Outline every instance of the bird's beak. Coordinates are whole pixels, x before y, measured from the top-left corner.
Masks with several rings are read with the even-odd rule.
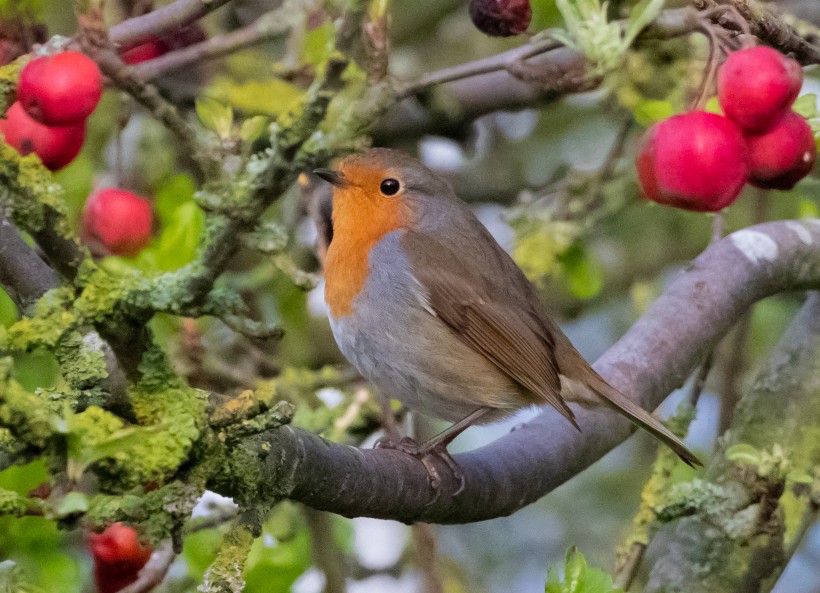
[[[313,173],[330,183],[335,187],[340,187],[338,188],[346,187],[350,185],[349,181],[345,179],[344,175],[340,172],[335,170],[324,168],[318,168],[313,170]]]

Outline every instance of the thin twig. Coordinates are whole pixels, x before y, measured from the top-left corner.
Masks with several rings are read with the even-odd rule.
[[[332,516],[328,513],[303,506],[303,512],[310,535],[312,557],[315,564],[325,575],[324,593],[342,593],[346,592],[345,560],[341,550],[335,540],[333,532]]]
[[[546,40],[528,47],[522,52],[507,53],[500,55],[504,58],[499,60],[499,56],[495,56],[446,68],[423,75],[418,80],[402,89],[397,96],[399,100],[422,92],[434,86],[474,76],[505,70],[513,63],[522,61],[562,47],[561,43],[554,40]]]
[[[128,19],[111,27],[109,31],[109,37],[119,51],[127,50],[153,38],[168,32],[175,28],[182,28],[231,1],[229,0],[177,0],[168,5],[141,16]]]
[[[612,584],[624,591],[628,591],[636,575],[644,556],[647,544],[637,541],[633,541],[625,557],[619,565]]]
[[[277,9],[264,14],[251,24],[247,26],[226,34],[214,37],[206,41],[165,54],[152,60],[130,66],[129,70],[130,74],[143,81],[150,81],[168,72],[180,69],[191,64],[226,55],[237,50],[276,38],[287,32],[288,28],[287,20],[282,17],[281,10]]]
[[[412,534],[417,563],[421,576],[421,593],[444,593],[444,586],[440,560],[437,550],[437,540],[435,527],[427,523],[417,523],[412,526]]]
[[[725,364],[721,393],[720,410],[718,425],[718,434],[723,434],[732,422],[734,410],[741,396],[738,386],[738,379],[743,370],[746,351],[745,347],[751,324],[751,313],[746,313],[736,327],[728,349],[728,357]]]

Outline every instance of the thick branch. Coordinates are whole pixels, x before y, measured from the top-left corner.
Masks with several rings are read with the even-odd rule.
[[[231,0],[178,0],[144,15],[126,20],[111,27],[109,31],[109,39],[122,51],[129,49],[149,40],[153,37],[157,37],[169,32],[176,28],[181,28],[195,21],[205,15],[228,3]]]
[[[816,512],[806,486],[801,488],[787,482],[785,474],[810,474],[820,460],[820,441],[816,437],[820,422],[820,402],[817,397],[820,386],[820,294],[813,293],[793,321],[778,346],[763,366],[752,387],[741,401],[735,418],[707,472],[712,482],[691,482],[671,503],[683,517],[667,526],[649,547],[655,560],[646,591],[673,593],[762,592],[770,590],[796,548],[801,532],[787,531],[786,524],[798,524],[802,518],[810,519]],[[726,456],[729,447],[737,444],[749,445],[776,458],[780,456],[781,470],[761,470],[762,466],[731,462]],[[791,488],[794,497],[787,505],[779,502],[785,488]]]
[[[314,435],[288,427],[244,442],[234,453],[237,463],[260,459],[263,465],[256,492],[236,491],[230,481],[214,484],[223,493],[248,502],[286,496],[311,506],[349,516],[363,515],[401,520],[452,523],[475,521],[506,515],[534,501],[583,470],[630,435],[630,423],[610,411],[575,410],[582,432],[577,432],[551,408],[487,447],[455,457],[464,475],[465,488],[458,496],[452,497],[458,486],[446,467],[438,466],[444,478],[438,496],[429,488],[426,470],[418,460],[393,450],[365,450],[329,443]],[[615,387],[637,399],[645,408],[654,408],[675,388],[681,385],[705,355],[754,302],[778,292],[820,287],[820,220],[767,223],[736,232],[709,247],[689,268],[676,279],[650,309],[594,366]]]
[[[59,286],[59,275],[41,259],[34,250],[22,239],[16,226],[9,220],[3,217],[0,221],[0,283],[13,299],[20,310],[24,311],[50,289]]]

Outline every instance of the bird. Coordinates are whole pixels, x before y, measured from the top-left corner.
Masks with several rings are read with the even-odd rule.
[[[448,429],[417,447],[404,450],[420,456],[442,452],[451,468],[454,463],[446,452],[447,445],[469,425],[496,422],[526,407],[549,404],[580,431],[575,415],[567,402],[614,409],[667,445],[689,466],[701,465],[697,457],[661,422],[611,385],[588,364],[542,306],[532,283],[459,197],[446,180],[409,155],[393,149],[376,148],[342,158],[335,168],[315,168],[314,173],[332,185],[332,237],[324,260],[325,296],[332,333],[342,353],[365,379],[409,408],[453,423]]]

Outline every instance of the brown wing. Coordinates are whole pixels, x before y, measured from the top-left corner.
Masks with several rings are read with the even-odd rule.
[[[475,242],[481,246],[463,253],[457,253],[429,234],[408,231],[403,238],[403,245],[410,259],[413,273],[425,291],[431,310],[468,345],[484,356],[515,381],[553,406],[575,425],[574,415],[562,398],[558,366],[554,353],[554,337],[532,308],[532,295],[520,293],[531,289],[522,273],[494,241],[490,249],[482,236]],[[496,261],[481,261],[488,257]]]

